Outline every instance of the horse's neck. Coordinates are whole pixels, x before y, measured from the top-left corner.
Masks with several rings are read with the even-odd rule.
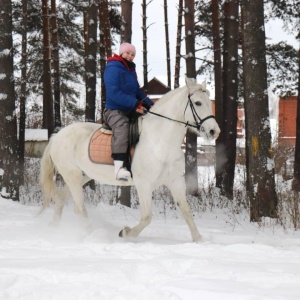
[[[145,128],[145,134],[147,134],[148,138],[158,145],[163,143],[175,146],[180,146],[186,132],[186,129],[184,125],[179,122],[184,122],[184,112],[187,101],[187,93],[184,88],[180,88],[168,94],[167,98],[159,100],[153,107],[152,111],[158,115],[151,115],[151,113],[146,117],[143,123],[143,131]]]
[[[167,94],[160,99],[153,107],[153,112],[157,113],[170,118],[175,119],[179,121],[184,122],[184,112],[188,99],[188,92],[186,86],[185,87],[179,88],[172,91]]]

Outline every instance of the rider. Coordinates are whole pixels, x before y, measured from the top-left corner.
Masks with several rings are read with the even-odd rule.
[[[119,55],[115,54],[108,59],[107,65],[104,74],[104,81],[106,89],[106,101],[104,114],[105,122],[111,127],[113,132],[112,145],[112,157],[114,161],[116,180],[127,180],[131,175],[129,171],[123,166],[123,164],[127,157],[128,146],[129,122],[129,115],[136,111],[142,114],[148,110],[149,110],[153,103],[143,92],[140,88],[137,78],[134,60],[136,53],[135,47],[129,43],[121,43],[119,50]]]

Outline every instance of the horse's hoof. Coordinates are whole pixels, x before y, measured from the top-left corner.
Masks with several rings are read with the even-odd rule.
[[[61,223],[61,220],[59,219],[53,219],[49,224],[49,226],[54,227],[59,227]]]
[[[199,234],[194,237],[193,238],[193,242],[198,243],[202,243],[203,241],[203,240],[200,234]]]
[[[201,239],[197,240],[193,240],[194,243],[198,244],[203,243],[203,240]]]
[[[93,225],[88,223],[88,224],[85,225],[85,228],[87,232],[91,232],[95,230],[95,227]]]
[[[130,228],[128,227],[126,227],[119,232],[119,237],[125,238],[124,237],[128,236],[129,232],[130,232]]]

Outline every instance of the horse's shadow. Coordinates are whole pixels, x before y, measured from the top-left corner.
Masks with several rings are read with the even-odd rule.
[[[148,243],[160,245],[175,245],[187,243],[191,243],[190,239],[188,235],[184,236],[170,236],[167,231],[161,232],[160,233],[155,230],[150,228],[146,229],[142,236],[134,237],[119,237],[119,233],[122,228],[122,225],[115,224],[114,221],[102,219],[91,226],[92,229],[89,233],[85,240],[90,242],[107,243],[124,243],[143,244]]]
[[[84,240],[88,242],[107,243],[120,243],[124,244],[128,243],[135,244],[146,244],[151,243],[149,244],[166,245],[177,245],[187,243],[192,243],[187,236],[186,239],[182,239],[159,236],[150,236],[145,233],[144,236],[122,238],[117,235],[120,230],[121,229],[116,227],[111,224],[110,228],[106,227],[107,228],[102,228],[94,229]]]

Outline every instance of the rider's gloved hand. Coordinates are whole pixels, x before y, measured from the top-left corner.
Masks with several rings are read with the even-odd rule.
[[[150,105],[145,102],[141,102],[142,105],[147,111],[150,110],[150,109],[152,105]]]
[[[142,102],[141,101],[137,101],[136,105],[136,109],[141,109],[142,107]]]
[[[144,109],[142,105],[142,102],[137,102],[136,107],[136,111],[137,113],[142,115],[143,113],[144,115]]]

